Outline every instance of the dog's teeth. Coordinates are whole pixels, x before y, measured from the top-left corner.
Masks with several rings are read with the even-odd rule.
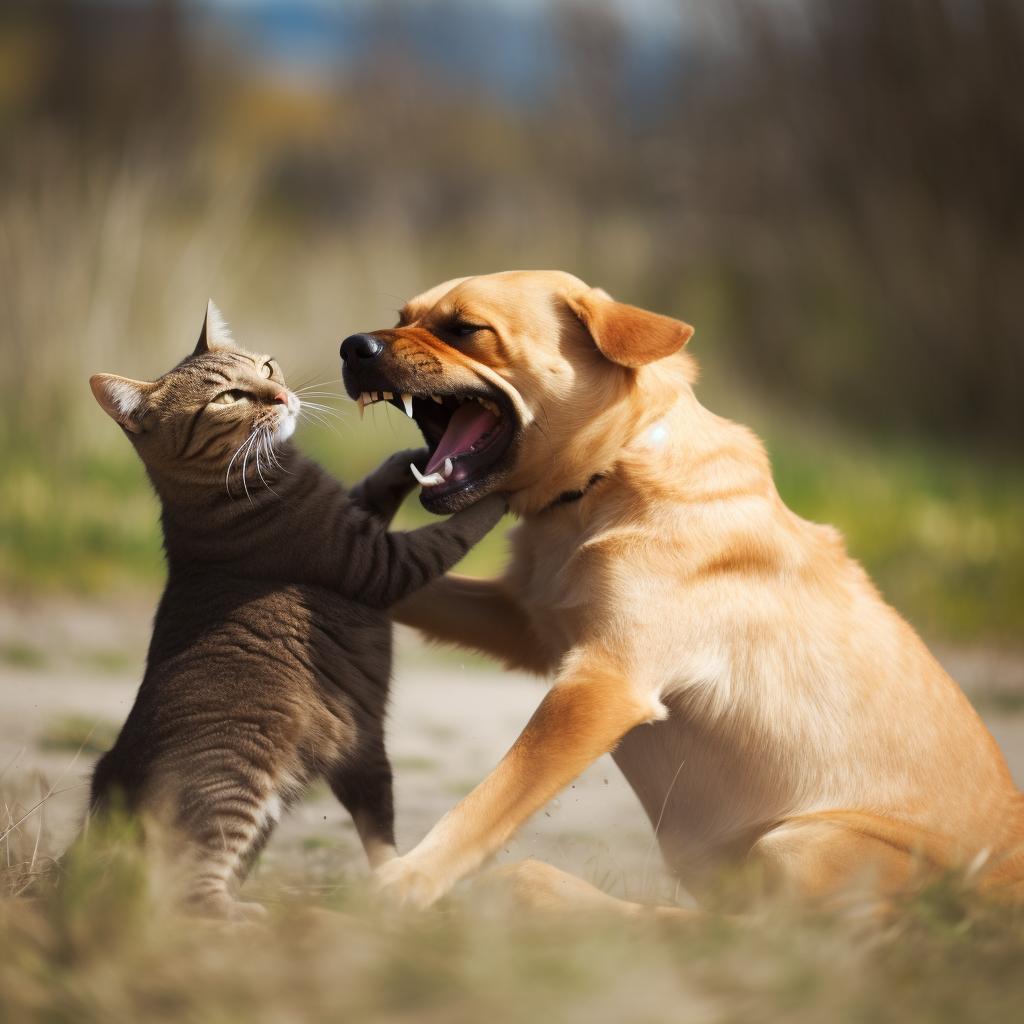
[[[393,392],[385,391],[381,393],[384,400],[391,400],[393,397]]]
[[[370,394],[370,398],[372,402],[376,402],[378,399],[378,392],[373,391],[368,394]]]
[[[443,472],[443,476],[446,478],[450,477],[453,469],[453,465],[452,460],[449,458],[445,460]]]
[[[440,473],[436,472],[426,476],[421,473],[414,464],[410,463],[410,470],[421,486],[426,487],[434,486],[443,482],[445,478]]]
[[[413,418],[412,396],[408,393],[403,393],[401,397],[406,413],[409,418]]]
[[[360,420],[363,420],[364,406],[368,397],[366,393],[361,393],[357,401],[358,412]]]
[[[500,417],[500,409],[494,402],[483,399],[477,399],[478,402],[486,409],[497,417]]]
[[[441,397],[435,394],[436,395],[430,395],[433,401],[438,404],[443,404],[443,401]]]

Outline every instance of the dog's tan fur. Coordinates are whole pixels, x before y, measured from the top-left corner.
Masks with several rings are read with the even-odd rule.
[[[522,440],[496,482],[523,523],[514,531],[511,566],[500,580],[445,577],[401,605],[396,617],[437,639],[485,651],[513,667],[555,676],[553,686],[513,747],[487,779],[445,816],[414,850],[380,868],[380,883],[402,900],[426,906],[482,865],[526,820],[604,752],[611,751],[654,823],[666,861],[693,893],[707,892],[723,863],[746,863],[803,897],[829,897],[866,878],[877,893],[902,892],[927,873],[963,868],[1024,897],[1024,807],[999,748],[964,696],[906,622],[885,603],[833,528],[806,522],[787,509],[776,492],[764,448],[749,430],[705,411],[693,395],[694,365],[682,349],[692,330],[682,323],[619,303],[564,272],[514,272],[447,282],[409,302],[395,330],[377,332],[395,355],[454,386],[488,383],[502,389],[523,422]],[[608,906],[610,898],[545,865],[500,870],[536,906]],[[488,328],[455,345],[434,328],[455,315]],[[579,500],[555,503],[559,494],[584,490]],[[614,900],[626,914],[639,908]]]

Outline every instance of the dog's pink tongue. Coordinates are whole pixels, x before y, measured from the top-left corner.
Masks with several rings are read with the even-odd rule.
[[[490,431],[497,421],[495,416],[476,401],[469,401],[455,411],[437,448],[427,465],[424,472],[428,475],[440,469],[447,458],[451,458],[469,451],[473,444]]]

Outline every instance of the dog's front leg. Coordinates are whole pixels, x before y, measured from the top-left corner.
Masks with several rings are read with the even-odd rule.
[[[417,591],[390,610],[393,620],[421,630],[429,639],[461,645],[501,660],[509,669],[520,669],[543,675],[549,674],[557,662],[557,654],[545,651],[524,610],[510,594],[501,579],[480,579],[449,573]]]
[[[626,732],[645,721],[665,717],[666,712],[653,690],[645,691],[620,670],[610,666],[607,651],[574,651],[567,660],[567,665],[523,731],[496,769],[472,792],[451,810],[412,851],[383,865],[377,872],[378,885],[399,904],[424,908],[445,894],[462,878],[475,871],[512,836],[515,830],[599,757],[613,748]]]

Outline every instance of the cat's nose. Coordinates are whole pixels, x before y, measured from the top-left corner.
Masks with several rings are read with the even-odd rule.
[[[354,334],[345,339],[341,346],[340,353],[343,360],[356,364],[373,360],[383,351],[384,346],[377,338],[370,334]]]

